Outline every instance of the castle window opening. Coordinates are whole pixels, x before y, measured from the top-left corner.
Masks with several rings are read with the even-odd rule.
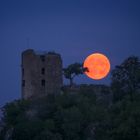
[[[24,68],[22,68],[22,74],[24,77]]]
[[[46,61],[45,60],[45,55],[41,55],[40,57],[42,62]]]
[[[45,80],[44,79],[41,81],[41,85],[44,86],[45,86]]]
[[[46,74],[45,73],[45,68],[42,68],[41,71],[42,75]]]
[[[25,80],[22,80],[22,87],[25,87]]]

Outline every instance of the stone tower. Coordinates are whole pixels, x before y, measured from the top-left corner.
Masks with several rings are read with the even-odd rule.
[[[22,54],[22,66],[21,64],[22,70],[22,98],[24,99],[28,99],[32,98],[45,96],[49,94],[55,94],[60,93],[61,88],[63,84],[62,73],[62,60],[60,55],[52,52],[45,53],[47,52],[41,53],[33,51],[35,50],[29,49],[27,50],[25,50]]]

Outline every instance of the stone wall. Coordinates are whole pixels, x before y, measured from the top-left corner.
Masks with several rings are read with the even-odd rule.
[[[61,88],[63,84],[62,73],[62,60],[60,55],[55,53],[50,53],[44,52],[42,53],[36,52],[30,48],[22,53],[22,63],[21,67],[22,71],[22,98],[25,99],[31,98],[44,96],[48,94],[55,94],[59,93]]]
[[[63,86],[62,91],[64,92],[62,93],[75,94],[79,93],[84,94],[91,94],[95,95],[98,102],[99,103],[108,104],[106,105],[111,105],[113,100],[113,96],[112,91],[110,87],[105,85],[99,85],[89,84],[91,85],[86,84],[82,84],[80,85],[73,85],[72,87],[68,86]]]

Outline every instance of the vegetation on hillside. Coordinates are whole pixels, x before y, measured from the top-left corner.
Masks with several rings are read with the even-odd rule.
[[[92,89],[84,90],[82,88],[75,94],[64,93],[60,95],[50,95],[45,98],[41,99],[31,100],[18,100],[7,104],[4,108],[4,119],[5,124],[0,134],[0,139],[25,140],[89,140],[140,140],[140,81],[140,60],[136,57],[129,57],[119,66],[114,69],[112,73],[112,80],[111,89],[112,87],[113,100],[112,104],[106,105],[98,101],[96,95]]]

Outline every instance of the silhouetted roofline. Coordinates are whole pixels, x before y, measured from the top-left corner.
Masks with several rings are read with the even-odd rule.
[[[23,50],[22,54],[27,53],[33,53],[37,55],[61,55],[59,54],[54,51],[39,51],[41,50],[37,51],[32,49],[28,49],[24,51]]]

